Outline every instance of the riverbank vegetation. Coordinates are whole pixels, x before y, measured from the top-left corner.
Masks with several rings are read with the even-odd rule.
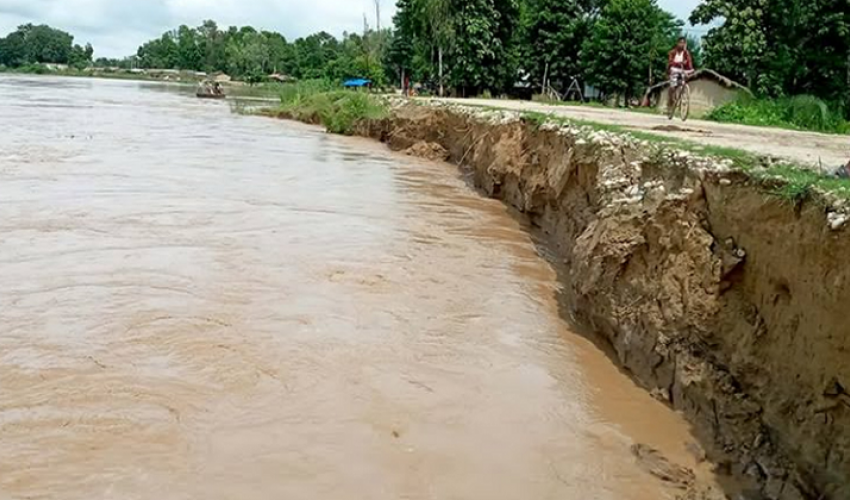
[[[45,25],[26,24],[19,27],[15,31],[0,39],[0,66],[27,72],[38,72],[47,71],[49,67],[43,65],[55,65],[62,67],[81,69],[91,65],[94,49],[89,43],[84,46],[74,43],[74,36],[68,33]]]
[[[209,73],[222,72],[249,82],[260,82],[273,73],[285,81],[322,78],[337,82],[347,78],[368,78],[378,87],[414,82],[421,93],[450,93],[454,95],[528,96],[550,88],[563,95],[574,81],[591,85],[600,96],[619,97],[616,102],[628,103],[643,95],[646,86],[665,78],[667,53],[679,35],[690,29],[652,0],[398,0],[392,28],[365,25],[361,33],[345,33],[339,38],[324,31],[290,41],[282,34],[249,27],[220,27],[211,19],[196,27],[181,26],[141,45],[136,54],[122,60],[92,59],[92,47],[73,45],[73,36],[50,27],[26,25],[0,41],[0,64],[21,69],[32,63],[89,64],[102,67],[183,70]],[[694,24],[710,26],[701,41],[691,35],[691,44],[698,66],[709,67],[748,86],[764,102],[732,105],[717,112],[716,119],[741,123],[761,123],[817,130],[836,130],[841,127],[832,117],[850,117],[850,8],[833,0],[701,0],[689,19]],[[818,117],[811,98],[791,98],[799,94],[823,100],[829,112]]]
[[[840,109],[840,104],[835,103],[831,106],[817,97],[806,95],[801,96],[774,98],[760,98],[744,97],[716,108],[707,115],[707,119],[720,122],[759,126],[779,127],[795,130],[807,130],[830,133],[846,134],[850,132],[850,123],[836,110]]]
[[[329,132],[346,135],[354,135],[357,125],[366,120],[376,120],[388,116],[388,107],[381,98],[367,92],[339,90],[327,80],[307,80],[285,87],[281,94],[280,107],[272,112],[279,116],[283,116],[310,123],[324,125]]]

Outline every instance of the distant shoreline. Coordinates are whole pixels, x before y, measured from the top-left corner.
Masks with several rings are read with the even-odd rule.
[[[185,87],[195,87],[202,79],[189,80],[181,79],[164,79],[147,75],[120,73],[94,73],[86,71],[57,71],[41,72],[10,70],[0,70],[0,77],[7,76],[50,77],[86,79],[95,79],[131,81],[147,83],[157,83],[169,85],[177,85]],[[251,86],[240,81],[223,82],[227,96],[238,99],[272,101],[278,102],[280,98],[280,84],[272,83],[262,83]]]
[[[7,68],[5,69],[0,69],[0,75],[41,76],[70,77],[77,78],[97,78],[117,80],[139,81],[184,84],[196,84],[203,80],[200,78],[193,79],[175,78],[167,79],[156,76],[125,72],[96,72],[84,70],[46,70],[41,71],[14,69]]]

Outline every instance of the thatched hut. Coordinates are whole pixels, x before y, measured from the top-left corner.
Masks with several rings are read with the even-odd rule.
[[[700,116],[706,114],[716,107],[734,100],[742,94],[753,94],[748,88],[709,69],[700,69],[689,77],[691,112],[693,116]],[[667,89],[670,85],[670,81],[663,81],[647,89],[645,96],[645,102],[649,102],[651,106],[655,106],[662,112],[666,111],[667,101]]]

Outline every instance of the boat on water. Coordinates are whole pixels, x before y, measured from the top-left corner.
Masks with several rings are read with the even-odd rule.
[[[197,97],[203,99],[225,99],[227,96],[223,93],[210,93],[199,91],[196,94]]]
[[[224,99],[226,96],[220,83],[218,82],[201,82],[196,91],[196,97],[204,99]]]

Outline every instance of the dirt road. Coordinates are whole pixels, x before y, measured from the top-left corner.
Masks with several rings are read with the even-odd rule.
[[[490,99],[444,99],[444,101],[464,104],[490,106],[519,111],[531,111],[549,113],[564,117],[626,127],[630,129],[646,131],[667,137],[691,140],[708,145],[736,148],[754,153],[785,158],[797,162],[829,168],[835,167],[850,159],[850,136],[845,136],[785,130],[781,129],[724,124],[700,120],[690,120],[684,124],[680,121],[672,122],[662,116],[629,112],[614,109],[544,104],[527,101],[514,101]],[[672,124],[676,129],[668,129]]]

